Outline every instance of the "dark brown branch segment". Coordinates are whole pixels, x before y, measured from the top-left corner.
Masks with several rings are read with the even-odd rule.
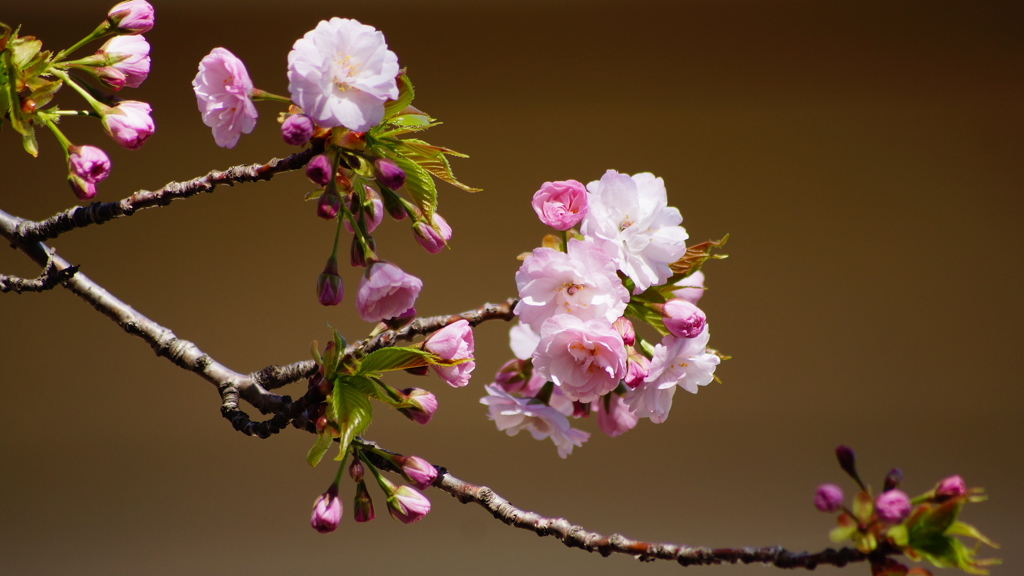
[[[42,292],[53,288],[76,274],[79,266],[70,266],[59,270],[50,259],[39,276],[33,279],[24,279],[16,276],[0,274],[0,293],[14,292],[19,294],[23,292]]]
[[[239,165],[223,171],[212,170],[207,175],[183,182],[172,182],[155,191],[141,190],[118,202],[94,203],[84,207],[76,206],[41,221],[21,220],[14,232],[14,237],[20,242],[29,243],[57,237],[65,232],[93,224],[102,224],[113,219],[132,215],[142,209],[167,205],[176,200],[210,192],[218,185],[270,180],[277,173],[295,170],[305,166],[313,156],[323,151],[323,141],[315,141],[312,147],[282,159],[275,158],[264,164]]]
[[[695,547],[664,543],[651,543],[630,539],[620,534],[604,535],[590,531],[563,518],[549,518],[516,507],[488,487],[471,484],[453,476],[443,467],[438,466],[438,476],[432,485],[454,497],[462,503],[475,503],[483,507],[497,519],[508,525],[531,531],[541,536],[554,536],[567,546],[601,554],[606,557],[614,553],[630,555],[642,561],[667,560],[674,561],[684,566],[722,564],[759,563],[787,569],[802,568],[812,570],[821,565],[844,566],[850,563],[882,558],[893,551],[880,550],[871,556],[851,548],[829,549],[816,553],[796,553],[777,547],[735,549]],[[400,473],[388,460],[367,452],[372,462],[379,468]],[[389,452],[371,441],[359,438],[359,444]]]

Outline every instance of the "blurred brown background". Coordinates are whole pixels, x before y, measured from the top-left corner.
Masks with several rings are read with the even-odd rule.
[[[632,1],[628,2],[269,2],[240,4],[158,1],[151,78],[122,96],[152,102],[158,132],[139,152],[120,151],[89,118],[62,123],[73,142],[103,145],[115,164],[97,199],[109,201],[218,168],[289,154],[274,122],[279,106],[261,102],[258,128],[231,151],[218,148],[199,117],[190,85],[200,58],[221,45],[245,60],[257,87],[286,95],[285,57],[293,41],[325,17],[352,17],[380,28],[417,86],[417,106],[445,122],[426,138],[473,156],[453,163],[461,180],[486,190],[474,196],[441,184],[441,211],[456,231],[450,251],[427,258],[404,223],[386,222],[377,237],[383,255],[426,281],[417,309],[423,314],[451,313],[514,295],[515,255],[536,245],[546,229],[532,216],[528,198],[545,179],[596,180],[607,168],[662,176],[694,242],[732,233],[728,260],[707,265],[709,290],[702,303],[714,327],[713,345],[734,356],[696,397],[680,392],[669,420],[610,440],[585,421],[593,439],[563,462],[550,442],[498,433],[477,400],[496,368],[509,357],[506,324],[478,328],[476,383],[455,391],[434,378],[396,377],[395,385],[430,387],[442,402],[434,422],[422,428],[381,407],[367,436],[394,450],[423,456],[471,482],[486,483],[521,507],[637,538],[709,546],[782,545],[796,550],[828,548],[832,520],[810,505],[816,484],[836,481],[852,492],[831,454],[839,442],[857,448],[865,477],[877,488],[891,466],[904,469],[906,491],[917,494],[954,472],[989,490],[992,501],[968,508],[964,518],[1004,545],[997,574],[1017,574],[1024,562],[1021,372],[1024,96],[1021,4],[1013,2]],[[483,511],[430,490],[434,511],[415,526],[393,522],[375,490],[379,520],[363,526],[346,518],[336,534],[319,535],[308,526],[311,503],[333,478],[330,464],[311,471],[302,459],[313,438],[293,430],[267,440],[243,437],[221,419],[213,387],[162,359],[65,290],[0,298],[0,368],[5,432],[0,437],[0,572],[7,574],[239,574],[359,572],[437,574],[679,574],[681,567],[587,554],[500,524]],[[327,340],[327,321],[353,340],[369,330],[353,313],[357,271],[344,271],[348,295],[337,309],[318,306],[313,289],[334,232],[301,198],[310,187],[299,173],[234,188],[65,235],[51,244],[102,286],[239,372],[306,358],[312,339]],[[0,209],[37,220],[74,204],[54,139],[42,134],[40,159],[24,155],[12,130],[0,133]],[[112,0],[6,4],[0,16],[55,49],[70,45],[102,19]],[[38,270],[18,252],[3,251],[0,271],[34,277]],[[716,575],[765,573],[760,567],[690,568]],[[82,107],[67,89],[63,106]],[[862,565],[841,573],[867,574]]]

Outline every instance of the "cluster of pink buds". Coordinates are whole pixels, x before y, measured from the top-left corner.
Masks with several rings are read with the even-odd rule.
[[[904,478],[900,469],[892,469],[883,481],[883,491],[874,497],[859,475],[853,450],[846,446],[838,446],[836,452],[840,466],[856,483],[859,489],[850,507],[846,507],[843,490],[835,484],[822,484],[816,489],[814,507],[825,513],[838,513],[837,526],[829,535],[834,542],[851,541],[859,551],[868,554],[881,551],[872,561],[872,573],[887,576],[930,576],[930,572],[922,568],[909,568],[891,559],[886,559],[885,554],[898,552],[915,561],[926,560],[939,567],[958,568],[974,574],[988,574],[983,568],[999,561],[976,558],[977,546],[970,548],[953,536],[966,536],[991,546],[996,546],[972,526],[957,520],[964,503],[984,501],[984,491],[979,488],[968,489],[960,475],[948,477],[924,494],[912,498],[899,488]]]
[[[533,197],[533,208],[541,221],[561,234],[546,236],[542,246],[525,255],[516,277],[520,299],[514,310],[520,321],[510,332],[511,347],[517,359],[503,366],[481,402],[489,406],[490,418],[510,436],[526,429],[537,439],[551,438],[563,458],[590,435],[570,426],[570,420],[597,414],[598,428],[612,437],[634,428],[641,417],[659,423],[666,419],[677,387],[692,393],[712,381],[721,356],[707,347],[709,336],[707,316],[696,304],[704,290],[699,264],[710,256],[711,242],[687,250],[680,211],[668,205],[664,182],[650,174],[628,175],[609,170],[602,178],[586,186],[574,180],[544,183]],[[637,336],[633,322],[647,323],[664,336],[660,343],[650,344]]]
[[[431,510],[431,502],[419,491],[428,487],[437,479],[438,469],[419,456],[403,457],[372,447],[353,447],[351,453],[353,460],[348,469],[349,475],[357,486],[353,503],[355,522],[367,522],[375,518],[373,502],[366,485],[365,474],[368,469],[385,495],[389,513],[395,519],[406,524],[418,521]],[[326,533],[334,531],[340,523],[343,508],[338,497],[338,488],[345,465],[343,461],[334,482],[315,502],[311,518],[311,526],[319,532]],[[371,456],[386,464],[414,486],[397,485],[385,478],[372,460]]]

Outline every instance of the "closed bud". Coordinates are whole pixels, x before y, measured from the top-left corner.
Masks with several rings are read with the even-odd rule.
[[[382,191],[382,199],[385,209],[393,219],[401,221],[409,215],[399,198],[397,194],[385,188]]]
[[[394,518],[405,524],[409,524],[418,521],[430,511],[431,507],[430,501],[422,494],[415,489],[411,487],[403,485],[394,490],[389,496],[387,501],[390,515]]]
[[[404,403],[407,407],[398,408],[400,412],[410,419],[419,424],[426,424],[430,421],[438,406],[437,400],[433,394],[425,390],[416,388],[410,388],[402,391],[405,397]]]
[[[337,485],[332,485],[329,489],[316,500],[311,518],[311,526],[319,532],[324,533],[332,532],[338,527],[342,514],[342,506],[340,500],[337,495]]]
[[[155,19],[154,7],[144,0],[126,0],[115,5],[108,11],[108,21],[116,30],[120,34],[139,34],[147,32],[153,28]]]
[[[68,178],[69,185],[78,199],[83,201],[91,199],[96,195],[97,191],[95,184],[87,181],[71,173]]]
[[[317,215],[322,218],[328,220],[336,218],[340,210],[342,200],[339,194],[334,189],[328,189],[323,192],[318,200],[317,207]]]
[[[622,337],[623,341],[626,346],[633,346],[635,342],[635,332],[632,323],[624,317],[620,317],[612,324]]]
[[[97,56],[106,58],[110,65],[96,70],[100,80],[117,90],[123,87],[138,88],[146,79],[150,71],[151,62],[150,57],[150,44],[141,36],[115,36],[107,41],[99,50]]]
[[[118,91],[126,85],[127,76],[122,72],[111,66],[106,67],[94,68],[90,71],[99,81],[113,90]]]
[[[321,305],[328,306],[333,306],[339,304],[343,297],[343,286],[341,277],[338,274],[336,258],[332,256],[328,260],[324,270],[318,278],[317,286],[318,298]]]
[[[355,458],[352,463],[349,467],[349,473],[352,479],[357,483],[361,483],[365,472],[365,468],[363,464],[359,458]]]
[[[935,490],[936,499],[941,500],[965,495],[967,491],[966,484],[960,475],[954,475],[943,480],[938,484]]]
[[[685,300],[679,299],[672,299],[661,305],[656,305],[656,309],[662,314],[665,327],[672,335],[681,338],[697,338],[705,328],[707,323],[705,314],[695,305]]]
[[[627,349],[627,372],[622,381],[630,388],[636,388],[642,383],[649,373],[650,367],[650,360],[645,356],[635,350],[636,349],[631,347]]]
[[[356,522],[367,522],[375,518],[375,515],[372,500],[366,487],[365,482],[359,481],[357,485],[354,503],[354,518]]]
[[[102,122],[103,128],[114,141],[123,147],[132,150],[139,149],[155,131],[155,125],[150,115],[151,108],[147,103],[138,101],[122,101],[116,106],[107,110],[103,115]]]
[[[426,460],[417,456],[411,456],[407,457],[394,457],[394,463],[400,467],[402,475],[415,486],[420,489],[424,489],[430,486],[437,477],[438,473],[436,468]]]
[[[902,482],[904,477],[900,469],[894,467],[887,475],[884,481],[883,491],[889,491],[898,488]]]
[[[354,189],[350,179],[343,168],[339,168],[338,172],[335,175],[335,184],[340,194],[349,194]]]
[[[319,186],[326,186],[330,181],[333,175],[331,161],[325,154],[320,154],[313,157],[305,167],[305,174],[313,183]]]
[[[891,524],[898,524],[908,517],[911,511],[911,503],[909,497],[903,492],[897,489],[893,489],[882,493],[876,498],[875,505],[875,510],[879,518],[884,522]]]
[[[293,114],[286,117],[281,126],[281,132],[283,141],[287,144],[295,146],[304,146],[311,138],[315,128],[313,121],[307,116],[303,114]]]
[[[429,225],[424,221],[418,221],[414,224],[413,229],[417,242],[427,251],[432,254],[438,253],[445,247],[452,237],[452,229],[440,215],[435,213],[433,216],[433,225]]]
[[[353,236],[350,248],[350,263],[352,267],[365,267],[367,263],[363,246],[358,237]]]
[[[592,408],[589,403],[584,403],[577,401],[572,402],[573,412],[573,418],[588,417]]]
[[[859,475],[856,469],[856,459],[854,451],[849,446],[841,445],[835,449],[837,459],[841,468],[852,478],[859,484],[863,483],[859,480]]]
[[[522,389],[529,377],[524,372],[526,365],[526,361],[519,359],[513,359],[501,366],[495,376],[495,383],[504,390],[509,393],[517,393]]]
[[[382,185],[392,190],[396,190],[404,185],[406,177],[405,173],[394,161],[384,158],[379,158],[374,161],[374,171],[377,181]]]
[[[814,505],[819,511],[826,512],[835,512],[841,507],[844,499],[844,495],[842,490],[839,486],[832,484],[822,484],[817,489],[814,501]]]
[[[319,416],[316,421],[315,426],[316,433],[319,435],[323,434],[326,430],[328,426],[328,421],[326,416]]]
[[[108,155],[101,149],[92,145],[78,146],[73,145],[68,148],[69,156],[69,169],[70,173],[90,183],[97,183],[105,179],[109,175],[111,164]]]

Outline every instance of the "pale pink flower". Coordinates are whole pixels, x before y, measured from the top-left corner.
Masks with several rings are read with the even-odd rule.
[[[709,329],[706,327],[696,338],[679,338],[669,335],[664,337],[661,344],[656,345],[646,382],[654,383],[662,388],[678,386],[691,393],[697,393],[699,386],[704,386],[713,381],[713,374],[720,361],[719,356],[706,352],[706,346],[709,339]]]
[[[248,134],[252,132],[255,126],[258,114],[251,98],[253,84],[243,62],[232,53],[224,48],[218,46],[202,59],[199,65],[199,71],[192,83],[204,124],[211,128],[217,145],[232,149],[237,143],[242,133]]]
[[[369,265],[361,280],[357,295],[356,307],[361,318],[369,323],[397,317],[413,307],[422,287],[422,281],[418,278],[408,274],[392,263],[385,261],[379,261]]]
[[[139,34],[147,32],[153,28],[155,19],[154,7],[144,0],[126,0],[115,5],[108,11],[108,19],[119,34]]]
[[[311,518],[311,526],[319,532],[324,533],[332,532],[339,526],[343,508],[337,492],[337,485],[332,485],[329,489],[316,500]]]
[[[621,316],[629,300],[629,293],[617,275],[615,265],[609,255],[590,242],[573,239],[568,242],[568,252],[564,253],[550,248],[535,248],[531,255],[526,257],[515,276],[520,298],[514,310],[522,322],[538,332],[545,320],[557,314],[569,314],[584,320],[599,318],[612,322]]]
[[[628,391],[623,397],[632,412],[639,417],[648,417],[653,423],[660,423],[664,422],[671,408],[674,394],[678,387],[672,386],[662,389],[656,384],[649,382],[643,382],[638,386]]]
[[[105,130],[114,141],[123,147],[132,150],[139,149],[155,131],[155,125],[150,115],[151,109],[150,105],[144,102],[127,100],[119,103],[104,114],[102,124]]]
[[[571,427],[566,416],[555,409],[536,400],[514,398],[495,384],[485,386],[488,396],[481,399],[481,403],[489,406],[489,418],[495,422],[498,430],[506,432],[511,437],[526,429],[537,441],[550,437],[557,448],[559,456],[564,459],[571,453],[574,446],[578,447],[590,437],[589,433]]]
[[[587,187],[590,193],[589,210],[581,225],[581,233],[592,239],[614,259],[619,269],[634,282],[636,295],[651,286],[664,283],[672,274],[668,265],[682,257],[686,252],[685,241],[689,236],[680,225],[682,218],[677,208],[667,206],[667,197],[663,181],[647,172],[630,176],[610,170],[598,181],[591,182]]]
[[[349,19],[333,18],[328,21],[322,21],[311,31],[295,42],[288,56],[289,91],[293,101],[321,126],[328,128],[342,126],[356,132],[364,132],[383,120],[384,102],[388,99],[397,99],[399,95],[396,79],[399,69],[397,56],[388,49],[383,34],[374,28]]]
[[[531,358],[535,349],[540,341],[540,335],[537,333],[526,324],[518,323],[510,329],[510,346],[516,357],[522,360],[527,360]]]
[[[475,363],[472,359],[474,351],[474,341],[473,332],[467,320],[461,319],[432,334],[424,343],[424,349],[438,356],[444,360],[467,360],[453,366],[432,366],[436,373],[449,384],[454,387],[461,387],[468,384],[471,373],[475,367]]]
[[[98,53],[119,60],[109,66],[102,68],[101,79],[116,90],[125,87],[137,88],[145,81],[150,71],[151,63],[150,54],[150,46],[143,36],[137,35],[113,36],[99,49]]]
[[[679,299],[671,299],[660,306],[665,327],[672,335],[681,338],[693,338],[699,335],[705,329],[707,322],[705,313],[695,305],[685,300]]]
[[[541,328],[541,338],[533,357],[534,368],[539,375],[558,385],[569,399],[586,403],[594,400],[616,388],[626,373],[626,351],[621,337],[608,321],[601,318],[585,321],[569,314],[560,314],[545,321]]]
[[[581,183],[574,180],[567,181],[545,182],[533,196],[532,205],[541,222],[557,230],[565,231],[570,229],[581,221],[587,213],[588,205],[587,191]]]
[[[705,292],[704,285],[705,276],[703,272],[698,270],[690,275],[676,282],[675,286],[681,287],[672,292],[674,297],[684,300],[696,305]]]
[[[619,394],[610,394],[596,401],[598,426],[603,432],[612,437],[620,435],[636,426],[639,418],[629,410],[628,406]]]

